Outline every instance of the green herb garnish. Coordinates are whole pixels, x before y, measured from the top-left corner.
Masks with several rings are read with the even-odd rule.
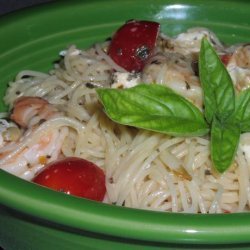
[[[211,154],[211,158],[215,168],[221,173],[228,169],[234,159],[238,147],[240,135],[240,128],[239,124],[235,118],[235,93],[232,80],[226,68],[219,58],[216,52],[206,39],[202,40],[199,58],[199,69],[200,79],[203,91],[205,110],[204,114],[207,121],[211,128],[210,134],[211,138],[210,148]]]
[[[118,123],[145,129],[176,136],[202,136],[208,134],[210,130],[211,141],[210,145],[211,157],[214,167],[221,173],[228,169],[233,162],[239,143],[240,133],[250,131],[250,90],[245,90],[235,97],[235,93],[232,80],[227,70],[219,58],[215,50],[209,43],[205,37],[202,41],[199,58],[199,65],[200,79],[203,91],[205,108],[204,114],[199,111],[199,109],[186,99],[167,87],[155,84],[141,84],[135,87],[127,89],[97,89],[97,92],[108,116],[114,121]]]
[[[210,144],[211,158],[215,168],[221,173],[228,169],[234,159],[234,157],[238,147],[240,135],[240,129],[237,123],[230,123],[222,122],[215,117],[214,116],[211,128],[211,142]]]
[[[110,118],[116,122],[123,124],[163,133],[175,136],[201,136],[207,134],[209,130],[208,126],[200,110],[185,98],[177,94],[169,88],[155,84],[140,84],[135,87],[122,90],[114,89],[97,89],[97,91],[107,114]]]

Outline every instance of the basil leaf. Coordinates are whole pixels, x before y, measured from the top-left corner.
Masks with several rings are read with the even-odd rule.
[[[211,158],[215,168],[221,173],[222,173],[229,168],[232,163],[234,159],[235,154],[238,147],[240,135],[240,129],[238,125],[233,123],[231,124],[223,124],[215,118],[212,123],[211,134]]]
[[[208,133],[208,127],[200,110],[187,100],[166,87],[155,84],[140,84],[135,87],[121,90],[117,89],[97,89],[97,92],[108,116],[113,120],[119,123],[145,129],[177,136],[200,136]]]
[[[239,93],[239,94],[236,98],[235,117],[236,121],[240,124],[241,131],[244,132],[249,132],[250,130],[250,89],[248,89]]]
[[[200,79],[204,94],[205,114],[206,119],[209,124],[212,122],[214,115],[222,121],[224,121],[233,113],[235,104],[235,96],[233,84],[230,75],[221,61],[213,47],[210,45],[206,38],[203,38],[201,45],[200,53],[199,58],[199,69]]]

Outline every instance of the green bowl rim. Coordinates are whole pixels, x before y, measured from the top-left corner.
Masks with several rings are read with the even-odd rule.
[[[180,243],[205,244],[216,244],[245,243],[249,242],[250,226],[250,213],[218,214],[205,214],[168,213],[121,207],[79,198],[54,191],[21,179],[0,169],[0,196],[1,204],[22,213],[67,227],[111,236],[148,241],[159,242]]]

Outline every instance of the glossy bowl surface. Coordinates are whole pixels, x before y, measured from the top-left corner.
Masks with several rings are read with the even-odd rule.
[[[7,250],[26,249],[129,249],[198,249],[203,248],[240,249],[250,249],[250,214],[197,215],[154,212],[118,207],[72,197],[43,188],[22,180],[0,170],[0,245]],[[160,21],[163,32],[172,35],[177,34],[191,27],[203,26],[212,29],[224,42],[229,43],[250,42],[250,1],[213,0],[209,1],[197,0],[188,1],[158,0],[106,0],[84,1],[76,0],[74,1],[59,1],[7,15],[0,18],[0,110],[7,110],[2,100],[6,89],[7,83],[13,79],[19,70],[28,69],[47,71],[53,66],[53,62],[59,58],[58,53],[72,43],[80,47],[87,47],[94,43],[111,36],[112,32],[128,19],[141,19]]]

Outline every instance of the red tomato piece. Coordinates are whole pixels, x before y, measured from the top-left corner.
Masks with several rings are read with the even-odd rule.
[[[102,169],[101,169],[93,163],[83,159],[75,157],[71,157],[53,162],[47,165],[38,175],[34,177],[33,182],[52,189],[58,191],[68,194],[85,198],[98,201],[102,201],[106,192],[105,179],[105,175]]]
[[[150,57],[156,45],[157,36],[159,32],[160,24],[156,22],[146,21],[141,21],[133,20],[128,22],[118,29],[114,35],[111,41],[108,51],[109,56],[120,66],[129,71],[133,71],[138,72],[142,70],[149,57]]]
[[[225,66],[227,66],[230,60],[232,55],[230,54],[223,54],[225,55],[221,55],[220,58],[222,62]]]

